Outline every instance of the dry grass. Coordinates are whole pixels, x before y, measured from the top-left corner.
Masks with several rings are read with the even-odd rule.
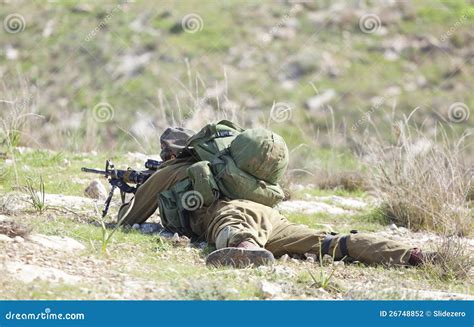
[[[394,125],[396,140],[395,145],[379,140],[371,140],[365,143],[367,154],[365,158],[369,168],[368,178],[371,185],[382,202],[385,214],[397,224],[416,230],[430,230],[445,235],[467,236],[472,233],[472,212],[469,206],[468,195],[472,182],[466,173],[467,167],[464,153],[466,140],[469,134],[465,133],[458,141],[452,142],[443,128],[438,129],[439,140],[433,140],[429,138],[418,128],[410,128],[407,119]]]
[[[435,258],[426,261],[423,266],[423,269],[430,278],[438,278],[442,280],[461,280],[470,277],[470,273],[474,263],[471,253],[470,248],[465,239],[457,237],[447,237],[442,239],[436,246],[435,250],[437,254]]]
[[[346,191],[353,192],[361,190],[368,190],[369,186],[367,182],[366,178],[361,172],[357,171],[340,171],[335,173],[328,171],[321,171],[319,175],[315,179],[317,188],[330,190],[341,189]]]

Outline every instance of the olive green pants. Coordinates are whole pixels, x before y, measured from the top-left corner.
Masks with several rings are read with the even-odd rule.
[[[194,233],[205,237],[208,242],[216,244],[217,248],[237,245],[243,241],[248,241],[265,248],[278,257],[284,254],[298,254],[302,255],[309,253],[319,256],[325,252],[337,260],[347,257],[369,264],[378,263],[406,265],[410,256],[411,248],[403,244],[370,234],[360,233],[345,235],[333,235],[311,229],[307,226],[293,223],[289,221],[276,210],[254,202],[243,200],[234,200],[230,201],[219,201],[208,208],[203,208],[196,212],[191,220],[191,227]]]
[[[194,234],[219,248],[237,245],[241,242],[246,240],[267,249],[278,257],[284,254],[300,254],[311,253],[319,256],[321,252],[327,253],[336,259],[340,259],[347,256],[365,263],[407,264],[411,248],[403,244],[369,234],[362,233],[332,236],[328,233],[312,230],[307,226],[291,223],[275,209],[254,202],[243,200],[235,200],[229,201],[219,200],[209,207],[200,209],[192,213],[190,221],[191,228]],[[155,173],[140,187],[132,200],[119,209],[119,219],[123,219],[124,224],[142,223],[158,209],[158,194],[187,177],[186,170],[191,163],[185,160],[173,160]]]

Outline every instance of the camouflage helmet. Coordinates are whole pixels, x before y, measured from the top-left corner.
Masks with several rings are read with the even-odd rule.
[[[161,150],[160,156],[164,161],[168,160],[172,158],[172,156],[178,157],[181,153],[185,147],[186,143],[189,138],[195,134],[195,132],[191,130],[178,127],[179,128],[173,128],[171,127],[166,129],[163,133],[160,138],[161,147],[162,151]]]
[[[275,184],[279,182],[283,176],[288,165],[289,157],[288,149],[285,142],[282,137],[266,129],[248,129],[237,136],[232,142],[230,146],[230,153],[236,164],[240,169],[264,181]]]

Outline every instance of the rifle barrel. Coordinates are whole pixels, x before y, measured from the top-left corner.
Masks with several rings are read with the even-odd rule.
[[[101,174],[106,176],[108,172],[101,170],[94,169],[83,167],[81,169],[82,172],[92,173]]]

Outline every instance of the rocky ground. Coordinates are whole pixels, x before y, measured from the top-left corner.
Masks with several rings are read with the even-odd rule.
[[[163,230],[154,217],[151,222],[118,231],[113,237],[105,253],[101,253],[101,228],[97,221],[91,219],[101,202],[83,197],[47,194],[45,202],[50,207],[42,214],[32,211],[25,194],[9,193],[2,198],[2,206],[10,209],[7,215],[0,215],[0,248],[0,286],[0,297],[10,299],[48,298],[52,299],[293,299],[474,299],[471,273],[467,280],[448,282],[429,278],[424,270],[396,267],[369,267],[358,264],[331,263],[330,258],[325,258],[322,265],[312,257],[304,258],[291,258],[287,256],[280,258],[274,266],[255,269],[210,269],[204,266],[205,255],[211,250],[205,243],[191,244],[187,238],[174,235]],[[313,196],[308,194],[302,198],[281,203],[280,210],[291,216],[292,212],[309,216],[321,213],[333,215],[332,223],[321,224],[327,230],[339,230],[338,217],[353,215],[371,205],[367,199],[332,196]],[[429,247],[439,241],[439,236],[427,233],[415,233],[392,224],[381,228],[377,233],[393,239],[412,242],[416,246]],[[474,249],[474,240],[466,239],[467,245]]]

